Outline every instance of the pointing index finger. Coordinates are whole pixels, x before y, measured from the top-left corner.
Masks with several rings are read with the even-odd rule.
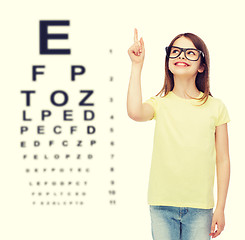
[[[134,42],[138,42],[138,33],[136,27],[134,30]]]

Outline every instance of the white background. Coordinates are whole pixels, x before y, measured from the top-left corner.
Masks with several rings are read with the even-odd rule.
[[[138,28],[139,40],[142,36],[145,44],[145,59],[142,75],[142,92],[144,100],[158,93],[162,87],[164,78],[164,64],[165,54],[164,49],[178,33],[193,32],[203,39],[209,49],[210,57],[210,88],[213,96],[222,99],[227,107],[231,120],[228,127],[231,167],[231,177],[225,211],[226,228],[217,239],[243,239],[243,217],[245,213],[243,206],[245,201],[244,188],[245,179],[244,170],[245,165],[244,150],[244,102],[244,89],[245,85],[244,68],[245,49],[244,44],[244,1],[126,1],[43,1],[9,1],[2,4],[1,10],[1,136],[0,187],[1,191],[0,204],[0,239],[8,240],[21,239],[30,240],[73,239],[94,240],[99,238],[106,239],[151,239],[150,218],[147,202],[147,190],[153,140],[154,121],[140,123],[132,121],[127,115],[126,102],[128,86],[131,69],[131,62],[127,52],[134,39],[134,28]],[[23,167],[20,161],[19,145],[19,121],[21,108],[19,104],[20,97],[19,90],[38,86],[30,82],[31,66],[35,64],[45,64],[50,67],[51,82],[40,85],[40,90],[49,84],[50,88],[56,89],[58,76],[60,86],[66,86],[66,78],[61,75],[69,72],[65,67],[72,63],[88,66],[87,78],[91,79],[91,83],[85,83],[87,88],[99,90],[94,102],[98,103],[96,111],[103,113],[114,112],[115,116],[117,167],[116,179],[118,183],[117,188],[117,205],[113,207],[108,205],[103,197],[94,199],[85,207],[32,207],[26,194],[28,190],[23,179]],[[38,52],[39,40],[39,20],[70,20],[70,27],[58,28],[69,33],[69,41],[63,42],[59,46],[72,48],[72,55],[67,58],[40,56]],[[106,101],[108,96],[115,96],[113,108],[108,110],[109,105]],[[107,123],[102,116],[97,123],[98,128]],[[108,84],[107,76],[114,76],[114,85]],[[107,49],[113,49],[113,56],[109,57]],[[77,82],[78,89],[83,89],[82,83]],[[56,28],[49,28],[53,33]],[[215,183],[215,200],[216,198],[216,181]],[[98,153],[103,152],[98,147]],[[99,166],[103,167],[103,162]]]

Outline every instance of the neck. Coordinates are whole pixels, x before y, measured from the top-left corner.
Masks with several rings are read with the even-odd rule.
[[[195,97],[199,96],[200,92],[197,88],[195,84],[195,80],[196,76],[193,76],[189,77],[181,75],[182,76],[176,76],[175,74],[174,79],[174,87],[172,91],[177,95],[184,98],[189,98],[185,93],[185,92],[190,95],[190,96]]]

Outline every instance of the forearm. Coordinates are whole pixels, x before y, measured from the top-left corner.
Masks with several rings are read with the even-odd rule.
[[[220,209],[224,210],[225,206],[228,189],[230,177],[230,160],[231,159],[227,158],[216,162],[217,174],[217,200],[216,209]]]
[[[142,102],[141,83],[141,75],[142,65],[138,64],[132,64],[131,71],[130,81],[129,83],[127,99],[127,111],[129,116],[132,117],[133,117],[138,114],[141,110]]]

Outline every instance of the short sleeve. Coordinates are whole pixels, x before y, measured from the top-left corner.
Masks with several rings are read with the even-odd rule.
[[[223,124],[226,123],[230,122],[230,119],[228,111],[225,105],[222,101],[222,100],[219,99],[219,104],[217,114],[216,122],[215,126],[218,126]]]
[[[158,105],[158,101],[159,97],[158,96],[154,96],[152,97],[151,97],[144,102],[142,103],[147,103],[151,105],[152,106],[154,110],[154,114],[152,119],[149,120],[155,119],[156,121],[157,111]]]

